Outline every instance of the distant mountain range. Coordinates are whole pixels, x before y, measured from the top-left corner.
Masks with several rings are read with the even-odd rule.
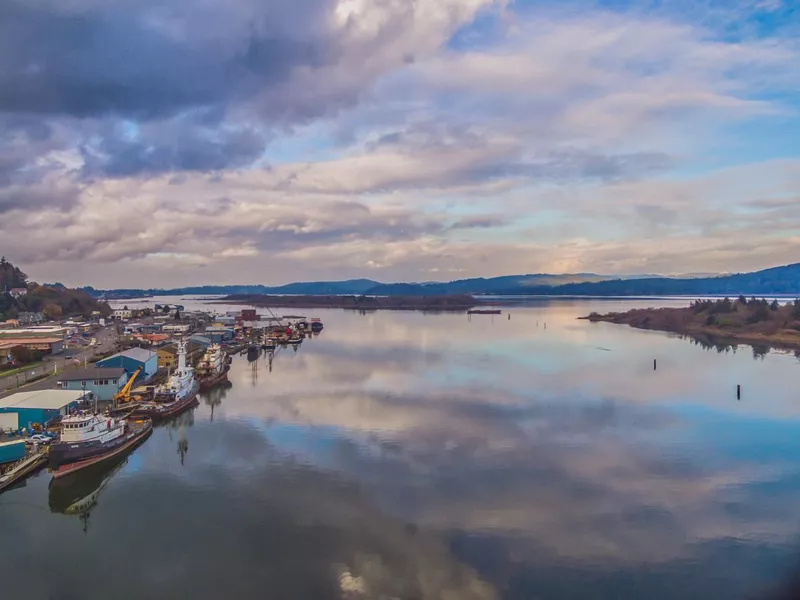
[[[360,295],[381,284],[376,281],[365,279],[355,279],[343,281],[300,282],[279,286],[252,285],[192,286],[180,288],[162,289],[158,288],[142,289],[135,288],[125,289],[99,290],[92,287],[80,288],[95,297],[120,298],[130,298],[146,296],[203,295],[277,294],[289,295]]]
[[[367,279],[294,283],[281,286],[245,285],[211,286],[199,286],[169,289],[138,289],[98,290],[88,287],[82,289],[95,297],[118,298],[130,298],[151,295],[232,295],[251,294],[314,295],[362,295],[417,296],[456,294],[482,295],[641,296],[684,295],[691,296],[714,295],[800,295],[800,263],[749,273],[707,276],[666,277],[653,275],[626,277],[583,273],[558,275],[550,274],[534,274],[457,280],[444,283],[382,283]]]

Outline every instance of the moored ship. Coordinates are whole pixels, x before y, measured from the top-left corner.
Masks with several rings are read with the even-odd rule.
[[[86,411],[80,411],[63,418],[59,441],[52,444],[49,450],[49,464],[54,477],[58,478],[121,455],[131,450],[147,438],[153,429],[151,419],[141,419],[123,418]]]
[[[221,382],[227,381],[227,374],[230,368],[230,362],[227,355],[218,344],[211,344],[208,348],[198,364],[196,368],[196,378],[199,384],[199,390],[206,390]]]
[[[171,375],[165,384],[157,386],[154,392],[153,401],[139,403],[133,414],[137,416],[145,416],[154,419],[161,419],[171,417],[178,414],[194,404],[199,385],[195,377],[194,369],[186,365],[187,344],[185,340],[179,343],[178,368]]]

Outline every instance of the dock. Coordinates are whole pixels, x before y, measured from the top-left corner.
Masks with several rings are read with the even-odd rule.
[[[47,448],[41,448],[12,464],[0,477],[0,494],[9,487],[23,479],[46,464],[48,457]]]

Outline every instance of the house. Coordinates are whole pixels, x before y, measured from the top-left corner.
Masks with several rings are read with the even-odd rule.
[[[161,345],[167,342],[170,338],[170,336],[166,334],[154,333],[141,333],[139,334],[135,334],[131,336],[132,339],[139,341],[143,343],[157,346]]]
[[[94,367],[92,368],[80,369],[63,373],[58,382],[59,388],[69,390],[83,390],[92,392],[98,400],[106,401],[111,399],[127,383],[129,376],[123,367]]]
[[[12,288],[10,291],[10,295],[14,298],[19,298],[23,297],[27,295],[27,288]]]
[[[113,318],[118,320],[125,319],[130,319],[132,316],[132,311],[126,308],[121,309],[114,309],[112,314]]]
[[[0,414],[6,415],[3,420],[4,425],[12,429],[23,428],[30,428],[33,423],[43,425],[59,416],[64,416],[73,409],[77,408],[80,402],[91,400],[91,393],[75,390],[58,390],[48,389],[43,390],[20,392],[0,399]],[[8,424],[7,419],[13,419],[16,414],[16,423]]]
[[[158,354],[153,351],[140,348],[132,348],[98,361],[95,366],[104,368],[109,367],[121,367],[126,371],[129,377],[141,366],[142,370],[137,377],[137,383],[151,378],[158,371]]]
[[[178,350],[176,344],[169,344],[158,349],[158,367],[164,369],[173,369],[177,367],[178,359]],[[189,339],[187,351],[187,364],[195,364],[205,352],[206,346]]]

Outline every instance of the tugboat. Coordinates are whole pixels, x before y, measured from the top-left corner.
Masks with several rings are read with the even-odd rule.
[[[152,421],[148,419],[139,419],[123,418],[100,414],[96,411],[79,411],[63,418],[59,441],[52,444],[49,451],[49,464],[55,479],[119,456],[131,450],[144,441],[152,431]]]
[[[135,410],[133,414],[137,416],[147,416],[154,419],[161,419],[173,416],[183,411],[195,402],[199,384],[194,375],[194,369],[186,366],[187,341],[179,342],[178,367],[165,384],[157,386],[154,392],[154,400],[150,402],[143,402]]]
[[[230,364],[227,355],[218,344],[211,344],[208,348],[198,364],[196,370],[200,390],[204,391],[223,381],[227,381],[227,374],[230,368]]]

